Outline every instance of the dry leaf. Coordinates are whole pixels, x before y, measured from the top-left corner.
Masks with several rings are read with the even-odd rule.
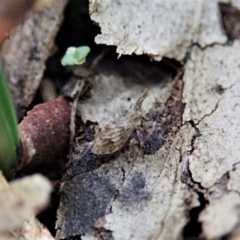
[[[101,34],[97,36],[95,40],[97,44],[115,45],[119,54],[126,54],[130,55],[134,53],[138,55],[145,54],[151,55],[154,59],[159,60],[163,57],[174,58],[178,60],[183,60],[192,42],[198,43],[202,48],[215,43],[226,43],[226,36],[223,34],[219,20],[218,4],[217,0],[208,1],[198,0],[193,1],[185,0],[180,1],[176,0],[167,1],[161,0],[148,1],[132,0],[125,0],[120,2],[105,0],[93,0],[90,5],[91,19],[97,23],[101,29]]]
[[[239,194],[238,194],[234,192],[230,192],[228,193],[227,193],[221,198],[210,203],[210,205],[205,208],[201,213],[199,217],[199,221],[202,222],[203,232],[204,236],[208,239],[216,239],[227,234],[234,229],[238,222],[239,224],[240,212],[240,199]]]
[[[9,186],[5,186],[5,182],[0,189],[0,223],[0,233],[5,233],[14,230],[23,226],[24,222],[28,220],[33,216],[40,212],[47,204],[49,200],[50,194],[52,188],[48,180],[40,175],[37,174],[30,177],[26,177],[22,179],[11,182]]]

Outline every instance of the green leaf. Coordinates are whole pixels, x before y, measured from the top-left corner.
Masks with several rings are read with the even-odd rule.
[[[77,48],[75,47],[69,47],[66,52],[64,56],[61,61],[61,62],[63,66],[70,65],[79,65],[84,63],[86,59],[86,57],[90,51],[90,48],[87,46],[82,46]]]
[[[3,172],[7,179],[11,179],[14,175],[11,170],[16,166],[17,162],[17,148],[19,144],[19,137],[17,119],[14,106],[6,81],[2,68],[0,68],[0,168]]]

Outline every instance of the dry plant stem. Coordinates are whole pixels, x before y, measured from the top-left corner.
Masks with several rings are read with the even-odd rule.
[[[69,160],[67,164],[67,167],[72,161],[73,143],[75,135],[75,118],[77,109],[78,101],[83,91],[85,85],[88,78],[93,75],[93,71],[97,66],[98,65],[100,60],[105,56],[108,51],[106,47],[102,52],[102,53],[97,56],[93,61],[87,73],[81,81],[78,81],[74,88],[73,93],[73,101],[71,110],[70,125],[70,149]]]
[[[180,68],[176,70],[176,74],[173,80],[173,85],[182,77],[184,73],[184,69],[182,68]]]
[[[168,59],[166,58],[165,57],[162,61],[171,68],[175,71],[178,72],[179,71],[179,67]]]
[[[140,146],[140,149],[142,149],[144,145],[144,140],[142,135],[140,131],[136,130],[136,131],[138,138]]]
[[[69,159],[66,165],[67,168],[70,165],[72,161],[73,146],[74,146],[73,142],[75,137],[76,132],[75,125],[75,118],[77,109],[78,101],[80,97],[84,87],[86,83],[87,78],[84,78],[80,81],[78,81],[74,88],[73,93],[73,101],[71,109],[70,122],[70,148]]]
[[[97,66],[102,58],[107,54],[108,50],[108,48],[105,48],[93,61],[90,67],[88,72],[85,77],[86,78],[88,78],[93,75],[93,72],[94,70]]]

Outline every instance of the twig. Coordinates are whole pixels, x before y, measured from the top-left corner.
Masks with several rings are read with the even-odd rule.
[[[82,79],[77,82],[73,90],[73,94],[72,92],[73,97],[73,101],[71,110],[70,123],[70,147],[69,160],[66,166],[70,166],[69,165],[72,161],[73,146],[74,138],[76,134],[75,123],[75,119],[77,108],[78,102],[81,95],[83,95],[84,91],[84,88],[89,77],[93,75],[93,72],[95,68],[96,68],[100,61],[106,54],[108,50],[106,47],[92,62],[92,63],[87,73]],[[78,77],[79,79],[79,76],[75,76]]]

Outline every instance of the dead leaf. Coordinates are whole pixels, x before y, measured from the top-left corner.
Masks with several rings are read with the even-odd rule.
[[[146,1],[132,0],[127,0],[119,2],[113,2],[106,0],[93,0],[90,5],[91,19],[97,23],[101,29],[101,33],[95,39],[97,44],[117,45],[117,51],[120,55],[125,54],[130,55],[134,53],[138,55],[147,54],[160,61],[162,57],[174,58],[178,60],[183,60],[192,42],[198,43],[203,48],[209,45],[226,42],[226,36],[223,34],[219,20],[218,0],[206,1],[199,0],[195,1],[184,0],[180,1],[176,0],[167,1],[161,0],[155,0],[150,2]]]
[[[0,223],[0,233],[4,233],[12,231],[23,226],[24,222],[28,220],[34,216],[42,210],[47,204],[49,200],[51,190],[51,186],[48,180],[41,176],[36,174],[30,177],[26,177],[22,179],[11,182],[10,186],[6,186],[6,182],[2,184],[4,185],[0,187]]]
[[[239,124],[240,114],[239,96],[240,86],[238,79],[240,78],[240,69],[239,71],[240,59],[238,53],[240,46],[240,41],[235,41],[233,46],[215,46],[202,50],[195,46],[190,59],[186,66],[186,71],[184,77],[185,87],[183,93],[183,100],[186,104],[183,118],[184,122],[192,120],[196,123],[201,135],[194,141],[194,151],[190,157],[190,168],[194,181],[199,182],[203,187],[208,188],[213,185],[225,174],[233,168],[233,165],[239,162],[240,147],[236,143],[239,138],[240,134]]]
[[[204,236],[208,239],[215,239],[225,235],[232,231],[239,221],[240,213],[239,206],[240,208],[240,199],[239,194],[238,194],[234,192],[231,192],[227,193],[221,198],[210,203],[210,205],[205,208],[202,212],[199,217],[199,221],[202,222],[203,232]]]

